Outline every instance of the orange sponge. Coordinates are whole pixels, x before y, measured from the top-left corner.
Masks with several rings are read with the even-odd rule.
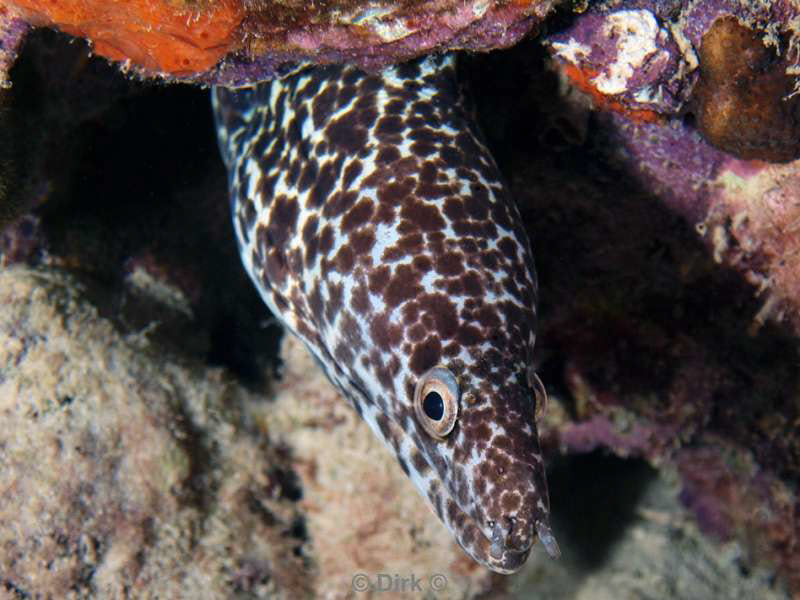
[[[179,75],[186,75],[207,70],[213,66],[227,53],[238,48],[241,40],[234,34],[244,17],[242,2],[234,0],[6,0],[4,4],[23,18],[36,25],[55,26],[68,33],[92,40],[94,52],[113,60],[129,60],[149,70]]]

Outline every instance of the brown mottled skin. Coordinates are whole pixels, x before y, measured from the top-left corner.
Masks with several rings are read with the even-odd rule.
[[[396,455],[401,466],[468,554],[494,571],[509,573],[521,567],[538,535],[551,555],[559,553],[549,528],[549,505],[543,464],[534,418],[536,401],[529,374],[535,338],[537,289],[530,247],[515,206],[468,110],[456,78],[455,57],[447,54],[397,66],[375,75],[340,66],[301,69],[284,79],[241,90],[215,89],[212,94],[222,154],[228,168],[233,218],[243,262],[268,306],[302,339],[352,405]],[[457,417],[453,430],[438,440],[421,426],[413,406],[417,383],[438,365],[455,382]]]

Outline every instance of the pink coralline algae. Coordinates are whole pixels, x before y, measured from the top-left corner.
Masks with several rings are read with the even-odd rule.
[[[567,28],[549,37],[547,43],[556,62],[571,81],[591,97],[596,107],[611,109],[637,121],[657,122],[689,112],[695,116],[698,130],[713,145],[740,158],[787,162],[800,154],[798,139],[800,106],[795,87],[797,48],[792,22],[800,13],[791,3],[747,3],[711,0],[683,4],[652,2],[610,2],[597,4]]]
[[[302,1],[281,2],[273,1],[212,0],[197,2],[186,0],[71,0],[56,3],[37,0],[5,0],[1,15],[36,25],[50,26],[91,41],[95,52],[143,75],[169,79],[234,85],[281,75],[283,64],[307,61],[320,63],[351,62],[372,70],[434,51],[452,49],[485,50],[510,46],[536,27],[552,7],[552,0],[481,1],[413,0],[380,3],[348,0],[314,3]]]
[[[771,319],[790,323],[794,331],[800,331],[800,307],[795,300],[800,290],[800,278],[791,259],[800,248],[795,234],[798,217],[790,199],[796,188],[796,173],[791,161],[800,154],[800,99],[797,76],[798,42],[794,24],[800,12],[795,4],[787,2],[749,3],[727,0],[686,3],[610,2],[597,4],[566,27],[545,39],[558,70],[578,87],[602,113],[600,118],[619,159],[646,189],[654,191],[675,213],[683,217],[703,236],[717,261],[741,271],[764,301],[754,328]]]
[[[654,120],[654,114],[671,114],[677,112],[686,100],[692,79],[682,76],[688,71],[686,61],[668,27],[652,11],[645,9],[622,9],[612,10],[600,8],[592,10],[580,17],[568,29],[547,38],[547,43],[555,59],[564,66],[567,76],[602,107],[606,106],[644,120]]]
[[[584,95],[581,102],[598,109],[587,118],[588,143],[608,161],[601,166],[584,153],[588,182],[571,181],[561,193],[558,222],[580,237],[583,245],[567,244],[570,259],[554,249],[583,290],[553,299],[556,324],[541,335],[570,358],[562,363],[562,380],[569,390],[570,419],[556,428],[552,443],[567,452],[606,448],[621,456],[643,456],[655,464],[676,466],[683,487],[681,497],[705,532],[719,540],[746,538],[752,555],[778,564],[795,593],[800,587],[796,574],[800,547],[800,507],[796,493],[800,471],[799,394],[794,368],[782,363],[800,330],[800,214],[796,205],[798,189],[797,5],[786,3],[707,2],[607,2],[597,4],[545,40],[558,74]],[[563,199],[584,184],[592,201]],[[559,244],[544,227],[539,229],[539,240]],[[617,168],[628,179],[627,186],[612,180]],[[620,20],[631,24],[626,30],[614,27]],[[706,252],[691,248],[700,240]]]

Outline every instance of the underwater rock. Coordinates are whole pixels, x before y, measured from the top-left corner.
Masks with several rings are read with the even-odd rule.
[[[800,241],[797,224],[800,220],[800,213],[793,199],[798,192],[798,166],[796,161],[780,164],[741,160],[710,145],[696,130],[679,120],[671,120],[664,124],[637,123],[620,115],[608,114],[598,118],[616,162],[621,165],[674,214],[686,220],[704,242],[713,260],[740,273],[751,286],[751,292],[761,306],[745,329],[755,332],[767,322],[783,323],[795,334],[800,334],[800,268],[796,258],[800,253]]]
[[[800,254],[800,233],[798,227],[800,212],[796,199],[800,190],[800,175],[796,161],[783,165],[754,165],[745,161],[729,160],[723,164],[712,182],[708,213],[696,226],[716,261],[737,271],[753,286],[754,293],[760,300],[761,306],[749,329],[755,333],[768,322],[783,324],[796,334],[800,334],[800,266],[797,258]]]
[[[299,341],[287,337],[281,351],[287,366],[266,403],[218,368],[210,369],[163,352],[146,331],[126,336],[97,311],[108,301],[101,288],[92,289],[59,270],[14,267],[0,270],[0,403],[5,421],[0,482],[4,500],[0,521],[1,561],[4,589],[19,595],[66,597],[70,593],[115,597],[127,590],[141,596],[216,598],[242,595],[253,598],[348,597],[366,580],[385,597],[407,597],[402,591],[435,590],[438,598],[477,598],[492,594],[523,598],[537,593],[556,598],[611,598],[618,590],[692,589],[694,598],[781,598],[768,569],[748,564],[743,548],[733,540],[721,548],[705,540],[677,503],[674,474],[657,480],[649,469],[587,467],[630,493],[623,506],[608,507],[624,525],[608,541],[583,528],[607,486],[586,490],[580,476],[588,468],[574,462],[555,466],[554,488],[561,497],[570,489],[584,497],[580,502],[562,502],[553,516],[569,542],[560,562],[538,551],[515,577],[496,576],[467,558],[375,437],[335,391]],[[599,571],[589,559],[600,552],[609,557],[607,568]]]
[[[664,466],[656,473],[636,461],[598,458],[600,453],[573,456],[557,467],[553,475],[554,491],[580,489],[580,497],[572,499],[570,520],[556,521],[567,548],[560,561],[542,565],[541,570],[528,572],[528,581],[514,581],[512,598],[553,598],[579,600],[613,600],[621,598],[723,598],[741,600],[761,599],[785,600],[786,596],[769,568],[760,564],[753,565],[743,545],[734,541],[720,543],[705,536],[682,507],[676,489],[679,482],[675,468]],[[598,521],[597,506],[614,497],[614,503],[606,508],[607,519],[605,526]],[[595,476],[594,485],[584,485],[580,481]],[[609,494],[607,485],[614,486],[617,491]],[[584,519],[581,514],[593,516]]]
[[[228,597],[241,592],[260,598],[280,590],[304,590],[309,584],[301,551],[305,541],[291,531],[299,515],[290,482],[281,475],[289,467],[264,434],[269,425],[251,410],[259,406],[254,396],[219,370],[197,367],[171,357],[149,343],[147,334],[122,336],[110,321],[100,316],[90,297],[97,293],[59,270],[18,267],[0,269],[0,411],[3,415],[0,532],[0,566],[4,589],[21,597],[69,597],[73,594],[103,596]]]
[[[593,9],[575,19],[574,25],[545,39],[555,59],[563,68],[565,76],[581,90],[590,95],[597,107],[618,111],[636,120],[657,121],[660,114],[674,114],[685,102],[691,79],[687,79],[688,65],[668,27],[650,10],[640,8],[611,10],[600,8],[595,5]]]
[[[702,236],[716,261],[738,270],[754,287],[754,293],[762,299],[762,307],[749,328],[755,330],[770,320],[786,323],[800,334],[800,273],[793,258],[799,250],[796,232],[797,215],[791,199],[796,190],[796,167],[773,164],[791,162],[800,152],[800,97],[797,93],[797,36],[794,25],[800,12],[794,2],[748,3],[729,0],[706,0],[692,3],[637,2],[634,6],[623,1],[600,2],[545,41],[561,74],[581,90],[602,113],[595,116],[617,161]],[[618,22],[634,23],[621,34],[613,25]],[[620,83],[611,90],[608,81]]]
[[[694,115],[697,129],[713,145],[739,158],[783,162],[797,157],[800,107],[796,91],[798,41],[795,24],[800,11],[796,5],[788,2],[748,3],[731,0],[705,0],[698,2],[610,1],[594,4],[564,29],[546,37],[545,41],[562,75],[589,97],[596,108],[617,112],[636,122],[661,123],[688,112]]]
[[[744,530],[748,534],[747,547],[755,564],[764,563],[766,557],[775,561],[788,580],[790,589],[797,590],[800,583],[800,536],[797,527],[797,500],[793,490],[767,469],[762,467],[752,453],[729,443],[723,438],[714,439],[708,435],[704,447],[688,448],[680,454],[677,464],[683,488],[680,495],[681,500],[695,516],[700,529],[712,540],[726,542],[733,540]]]
[[[35,26],[54,26],[65,32],[91,40],[94,53],[119,62],[143,75],[216,83],[237,84],[274,77],[282,64],[308,60],[323,63],[347,61],[371,70],[415,57],[430,51],[456,48],[479,50],[506,47],[521,39],[549,12],[553,0],[523,0],[511,3],[498,1],[409,0],[382,3],[341,0],[322,3],[232,0],[209,0],[204,2],[161,0],[68,0],[56,3],[39,0],[5,0],[6,9]]]

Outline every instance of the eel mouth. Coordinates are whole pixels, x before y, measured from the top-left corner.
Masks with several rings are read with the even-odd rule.
[[[499,523],[494,523],[490,538],[480,531],[481,540],[477,548],[483,555],[478,559],[492,571],[503,574],[511,574],[519,570],[525,563],[531,551],[536,536],[531,536],[530,541],[526,548],[516,548],[509,544],[509,535]],[[484,541],[487,546],[484,548]]]
[[[503,574],[511,574],[519,570],[525,563],[537,539],[541,542],[547,554],[554,559],[560,557],[560,550],[550,527],[546,520],[546,515],[534,522],[533,531],[526,536],[522,536],[526,541],[521,545],[516,545],[512,542],[520,536],[515,536],[511,526],[504,526],[497,522],[492,525],[490,535],[487,536],[475,520],[459,508],[461,515],[465,518],[461,522],[460,533],[454,535],[464,550],[477,561],[495,572]],[[471,544],[466,542],[471,539],[475,541]],[[472,535],[468,532],[473,529]]]
[[[514,547],[510,544],[512,531],[512,527],[502,527],[499,521],[493,525],[490,541],[490,557],[497,559],[501,559],[505,551],[507,550],[521,554],[530,551],[533,544],[533,536],[528,536],[525,544],[520,547]]]

